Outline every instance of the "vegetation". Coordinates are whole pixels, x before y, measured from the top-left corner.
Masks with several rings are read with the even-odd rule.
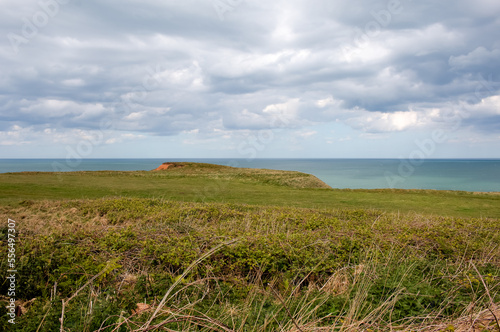
[[[79,199],[90,199],[107,197],[155,198],[189,202],[212,202],[316,208],[376,209],[381,211],[406,213],[411,212],[428,215],[471,217],[500,218],[500,195],[496,193],[479,193],[426,190],[334,190],[313,176],[305,173],[268,170],[234,168],[209,164],[175,163],[177,167],[162,171],[113,172],[109,171],[97,172],[41,173],[26,172],[20,173],[0,174],[0,204],[16,206],[20,201],[45,199],[54,200]]]
[[[57,173],[1,174],[3,188],[10,188],[12,197],[1,197],[0,218],[17,220],[16,266],[18,271],[17,299],[24,314],[16,319],[16,331],[374,331],[390,330],[455,331],[473,328],[478,331],[499,331],[500,312],[495,304],[500,302],[500,225],[497,213],[499,196],[467,193],[408,191],[334,191],[313,177],[302,173],[235,169],[209,165],[182,164],[178,167],[159,172],[92,172],[59,174],[61,182],[56,182]],[[0,313],[0,330],[11,330],[3,304]],[[7,224],[0,226],[3,254],[7,247]],[[417,199],[398,212],[398,192],[402,202],[409,197]],[[363,207],[369,197],[376,204],[377,195],[382,201],[377,209]],[[460,216],[458,206],[446,207],[453,202],[471,207]],[[0,277],[5,280],[8,261],[3,257]],[[439,199],[445,202],[440,209],[425,206],[431,200],[440,205]],[[350,195],[344,203],[337,201],[340,192]],[[7,294],[8,283],[2,283],[2,294]],[[477,213],[481,206],[486,206],[484,214]]]

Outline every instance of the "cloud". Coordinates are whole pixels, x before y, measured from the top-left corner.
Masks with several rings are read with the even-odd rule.
[[[481,46],[465,55],[455,56],[451,56],[449,62],[450,66],[455,70],[467,70],[469,71],[478,70],[482,68],[498,68],[497,63],[500,56],[500,49],[494,49],[490,51],[484,47]]]
[[[401,131],[418,126],[421,123],[419,119],[419,114],[414,111],[389,113],[361,111],[357,117],[348,119],[346,122],[356,129],[360,129],[366,132],[376,133],[381,132],[388,132]]]
[[[27,138],[31,133],[29,129],[26,129],[16,125],[13,125],[9,130],[0,132],[0,145],[9,146],[16,146],[23,145],[31,143]]]
[[[379,2],[371,0],[360,0],[356,5],[330,0],[280,0],[270,3],[252,0],[233,2],[221,17],[213,2],[136,0],[72,1],[65,4],[60,0],[57,12],[51,15],[36,1],[17,2],[4,0],[0,20],[0,57],[0,127],[5,142],[14,142],[12,134],[21,142],[32,142],[30,137],[48,128],[54,133],[71,133],[78,136],[74,130],[99,130],[103,122],[112,122],[110,145],[125,141],[122,135],[181,137],[181,141],[238,137],[249,131],[290,129],[305,133],[317,131],[310,127],[321,124],[343,124],[362,133],[412,133],[444,126],[490,137],[498,128],[499,65],[500,45],[496,37],[500,24],[500,6],[497,1],[487,0],[472,2],[464,0]],[[467,113],[455,127],[448,124],[447,115]],[[24,38],[16,53],[8,36],[13,34]],[[43,15],[51,18],[38,26],[34,17]],[[188,139],[182,136],[186,131],[197,137]],[[28,36],[29,27],[34,25],[36,32]]]

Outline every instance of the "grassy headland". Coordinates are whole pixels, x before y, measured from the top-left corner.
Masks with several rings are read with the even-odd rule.
[[[351,190],[333,189],[312,175],[297,172],[235,168],[209,164],[175,163],[179,166],[163,171],[144,171],[126,172],[104,171],[99,172],[37,173],[31,172],[0,174],[0,204],[16,204],[24,200],[44,200],[91,199],[107,197],[158,198],[189,202],[213,202],[284,206],[327,209],[374,209],[387,212],[416,213],[428,215],[470,217],[500,218],[500,195],[493,193],[476,193],[452,191],[420,190],[393,190],[389,189],[371,190]]]
[[[0,218],[17,220],[16,265],[18,272],[17,304],[27,312],[16,319],[16,331],[64,331],[364,331],[389,330],[456,331],[472,327],[487,331],[498,330],[500,292],[500,195],[457,192],[384,190],[333,190],[313,176],[296,172],[240,169],[204,164],[179,163],[176,167],[156,172],[13,173],[0,175]],[[1,228],[2,252],[6,252],[8,228],[5,221]],[[0,329],[9,330],[6,312],[1,306]],[[5,280],[8,259],[3,255],[0,277]],[[7,294],[8,283],[2,283],[2,294]]]

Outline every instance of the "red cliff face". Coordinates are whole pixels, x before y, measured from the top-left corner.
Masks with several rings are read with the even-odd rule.
[[[159,167],[154,170],[156,171],[165,170],[172,166],[174,166],[173,164],[165,163],[159,166]]]
[[[166,162],[164,163],[154,170],[152,171],[157,171],[170,169],[175,168],[181,168],[186,166],[182,163],[178,163]]]

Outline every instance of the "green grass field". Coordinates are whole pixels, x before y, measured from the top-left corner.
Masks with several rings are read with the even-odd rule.
[[[22,173],[0,174],[0,204],[15,204],[23,200],[35,200],[86,199],[108,197],[164,198],[178,201],[195,202],[219,202],[315,208],[325,208],[374,209],[387,212],[415,212],[420,214],[452,216],[500,218],[500,195],[493,193],[477,193],[423,190],[333,190],[313,176],[297,172],[232,168],[216,165],[184,163],[185,167],[174,168],[166,171],[150,172],[109,172],[39,173]]]
[[[8,218],[16,221],[16,303],[23,314],[16,318],[15,330],[9,322],[5,306],[0,307],[0,330],[31,331],[414,331],[500,331],[500,222],[500,194],[402,190],[333,190],[311,175],[295,172],[241,169],[205,164],[177,163],[177,167],[155,172],[118,172],[24,173],[0,174],[0,208],[2,248],[1,279],[7,280]],[[9,282],[3,282],[1,300],[7,305]]]

